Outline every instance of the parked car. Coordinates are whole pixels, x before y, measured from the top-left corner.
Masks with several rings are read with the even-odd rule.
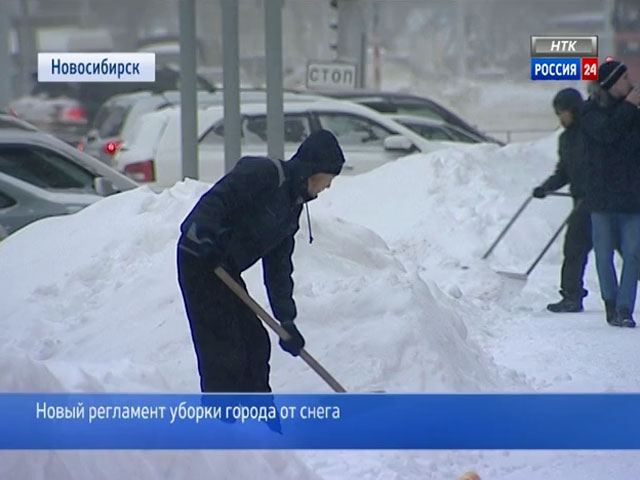
[[[319,100],[286,102],[284,106],[285,124],[285,154],[287,158],[294,154],[300,143],[313,131],[323,128],[330,130],[337,136],[345,154],[346,161],[343,171],[348,174],[360,174],[413,152],[430,152],[453,144],[449,142],[429,141],[389,118],[366,107],[347,102],[325,99]],[[180,123],[179,110],[167,109],[150,115],[146,119],[148,131],[142,126],[137,137],[115,156],[115,167],[142,182],[148,182],[159,188],[170,186],[181,179]],[[221,105],[199,111],[199,172],[201,180],[212,182],[220,178],[224,171],[224,113]],[[245,103],[241,107],[242,155],[266,155],[266,105],[262,103]]]
[[[0,129],[0,172],[11,174],[16,173],[28,176],[22,179],[27,181],[34,180],[34,184],[42,183],[46,188],[77,188],[103,195],[138,187],[136,183],[126,176],[103,164],[96,159],[74,148],[57,138],[44,132],[13,129]]]
[[[155,78],[155,82],[85,82],[79,84],[78,100],[82,103],[87,112],[87,116],[90,126],[101,106],[110,98],[116,95],[145,91],[150,91],[158,93],[179,89],[180,74],[178,68],[172,65],[163,65],[156,68]],[[197,89],[205,91],[214,91],[215,89],[211,83],[200,75],[196,75]]]
[[[145,91],[113,96],[99,108],[91,128],[78,144],[79,149],[111,166],[113,156],[123,141],[123,132],[128,124],[133,124],[140,115],[170,105],[170,101],[161,94],[155,94],[149,91]]]
[[[47,217],[74,213],[101,199],[100,195],[70,191],[54,191],[39,187],[15,177],[0,172],[0,239],[39,219]]]
[[[102,198],[111,194],[136,188],[138,184],[126,176],[103,164],[98,160],[81,152],[49,134],[15,129],[0,129],[0,172],[2,179],[0,186],[0,224],[8,234],[36,219],[56,214],[72,213]]]
[[[16,116],[32,124],[40,129],[56,136],[70,144],[75,145],[87,129],[87,113],[79,101],[65,94],[58,96],[50,96],[45,92],[41,92],[35,95],[22,96],[9,103],[9,108],[14,112]]]
[[[433,100],[426,97],[409,94],[394,92],[360,90],[330,91],[317,92],[325,96],[338,99],[349,100],[371,108],[379,112],[389,114],[401,114],[425,117],[446,122],[472,134],[486,142],[504,144],[504,143],[483,133],[450,110]]]
[[[148,91],[117,95],[109,99],[99,110],[91,129],[79,144],[78,148],[108,164],[112,165],[114,155],[121,145],[125,141],[135,134],[138,128],[136,124],[137,119],[146,113],[153,112],[172,105],[179,105],[181,100],[179,91],[171,91],[156,93]],[[224,100],[223,92],[219,90],[214,92],[198,91],[197,100],[199,108],[204,108],[214,105],[222,105]],[[265,90],[250,90],[240,92],[242,102],[264,102],[266,98]],[[284,97],[288,102],[297,99],[311,99],[319,97],[289,93],[285,93]]]
[[[15,129],[31,131],[38,131],[38,128],[32,124],[24,120],[19,118],[12,114],[0,111],[0,129]]]
[[[134,180],[141,183],[152,183],[156,181],[156,170],[155,159],[157,155],[157,149],[161,138],[171,118],[175,117],[174,121],[179,122],[179,109],[172,107],[144,114],[137,120],[131,137],[123,143],[113,159],[113,167],[122,172]],[[202,125],[199,120],[198,125]]]
[[[55,135],[70,144],[76,146],[87,132],[103,103],[115,95],[145,91],[162,92],[179,88],[179,69],[172,65],[162,65],[155,69],[155,82],[38,82],[34,73],[34,87],[30,94],[10,102],[9,107],[18,116],[32,123],[42,130]],[[197,75],[197,86],[199,90],[214,91],[214,86],[204,77]]]
[[[439,140],[468,143],[481,143],[486,141],[483,138],[471,133],[456,126],[442,121],[434,120],[424,117],[409,115],[397,115],[393,114],[388,116],[428,140]]]
[[[158,143],[171,116],[172,109],[165,105],[154,112],[148,112],[139,116],[133,121],[127,120],[121,134],[122,140],[118,149],[120,160],[113,159],[113,166],[140,182],[154,182],[155,174],[154,160]],[[198,105],[200,114],[209,106],[222,105],[224,99],[222,90],[211,93],[204,93],[198,97]],[[266,99],[266,92],[262,90],[248,90],[240,92],[241,101],[245,103],[263,103]],[[307,102],[323,98],[318,96],[284,92],[284,100],[288,102]],[[167,92],[163,97],[172,102],[171,106],[179,106],[179,92]],[[201,128],[204,120],[199,120],[198,124]]]

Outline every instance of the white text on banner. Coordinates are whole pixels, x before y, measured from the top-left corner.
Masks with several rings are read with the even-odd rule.
[[[104,53],[38,53],[38,82],[155,82],[155,53],[120,53],[106,52]]]

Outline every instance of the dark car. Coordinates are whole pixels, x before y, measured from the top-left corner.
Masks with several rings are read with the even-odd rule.
[[[71,145],[76,146],[86,134],[101,106],[112,96],[148,90],[157,93],[179,89],[180,75],[176,66],[164,65],[156,69],[155,82],[40,82],[34,77],[35,86],[30,94],[16,99],[9,104],[10,109],[19,117],[56,136]],[[214,86],[204,77],[196,75],[198,90],[215,91]]]
[[[54,135],[70,144],[75,144],[86,130],[88,123],[86,110],[78,99],[78,90],[72,85],[66,84],[62,87],[56,83],[43,82],[37,83],[30,95],[19,97],[9,103],[9,108],[14,115],[23,120],[32,124],[38,128]]]
[[[0,240],[23,227],[37,220],[48,217],[61,215],[72,214],[103,198],[96,194],[86,193],[71,189],[67,190],[63,189],[53,190],[38,186],[15,177],[0,172]]]
[[[467,143],[481,143],[486,141],[482,137],[469,132],[459,127],[443,121],[412,115],[394,115],[387,115],[397,122],[429,140],[440,140]]]
[[[394,92],[359,90],[350,90],[344,91],[339,90],[335,91],[323,91],[317,93],[326,96],[339,99],[347,100],[364,105],[381,113],[420,116],[442,121],[455,126],[471,134],[485,142],[496,143],[504,146],[504,143],[483,133],[468,123],[451,111],[433,100],[426,97],[409,94]]]
[[[40,218],[56,215],[73,213],[110,194],[137,188],[137,183],[105,165],[98,160],[81,152],[49,134],[14,128],[0,129],[0,238]]]
[[[38,131],[38,128],[30,123],[24,120],[19,118],[12,114],[4,111],[0,111],[0,129],[14,129],[30,131]]]

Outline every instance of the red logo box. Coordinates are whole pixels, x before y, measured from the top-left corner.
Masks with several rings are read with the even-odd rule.
[[[598,59],[594,57],[588,57],[586,58],[581,58],[581,80],[590,80],[597,81]]]

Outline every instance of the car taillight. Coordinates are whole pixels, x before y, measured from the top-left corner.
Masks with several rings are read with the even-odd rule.
[[[84,108],[77,106],[71,107],[62,107],[58,113],[58,117],[59,121],[63,122],[74,123],[80,123],[82,124],[87,123],[87,117]]]
[[[122,140],[117,140],[115,141],[110,141],[104,144],[102,148],[103,152],[109,155],[114,155],[122,143]]]
[[[124,173],[131,177],[134,180],[140,182],[150,182],[155,181],[155,169],[153,160],[149,160],[145,161],[139,162],[129,164],[124,167]]]

